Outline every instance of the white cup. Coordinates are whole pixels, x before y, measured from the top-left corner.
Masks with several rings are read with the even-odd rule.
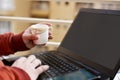
[[[48,33],[48,29],[49,29],[48,25],[44,24],[35,24],[37,25],[32,25],[31,28],[32,35],[33,34],[37,35],[38,39],[33,41],[35,42],[34,43],[38,45],[42,44],[46,44],[48,41],[48,36],[49,38]]]

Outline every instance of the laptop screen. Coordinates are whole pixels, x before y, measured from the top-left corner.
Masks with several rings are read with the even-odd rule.
[[[108,73],[110,72],[109,70],[114,70],[118,64],[120,57],[120,15],[120,11],[105,10],[83,9],[84,10],[80,10],[80,11],[70,28],[63,41],[62,40],[62,44],[60,46],[80,56],[89,61],[99,65],[103,67],[108,69]],[[90,64],[93,68],[97,68],[93,65],[93,66]],[[109,74],[113,75],[112,73]],[[104,68],[103,71],[104,73]],[[99,67],[98,65],[97,67]]]

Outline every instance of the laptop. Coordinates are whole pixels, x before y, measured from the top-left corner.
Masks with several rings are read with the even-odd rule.
[[[57,50],[51,51],[42,52],[38,53],[35,53],[35,56],[41,60],[43,64],[46,64],[50,66],[49,70],[48,70],[40,75],[37,80],[113,80],[114,77],[119,69],[120,65],[120,11],[114,10],[93,9],[84,8],[78,12],[78,14],[71,25],[63,40]]]
[[[71,25],[63,40],[57,50],[53,51],[49,51],[38,53],[35,54],[37,58],[39,58],[43,63],[44,64],[48,64],[50,67],[50,69],[44,73],[40,75],[38,79],[36,80],[113,80],[114,77],[119,69],[120,65],[120,11],[114,10],[93,9],[84,8],[82,9],[81,9]]]

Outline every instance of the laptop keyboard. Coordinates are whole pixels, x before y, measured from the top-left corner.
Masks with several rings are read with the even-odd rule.
[[[61,57],[53,54],[58,54],[56,53],[42,53],[34,55],[41,60],[43,64],[46,64],[50,66],[49,70],[48,70],[39,76],[38,80],[46,80],[46,78],[54,77],[59,75],[72,72],[80,69],[80,68],[70,63],[67,62],[69,61],[67,61]]]

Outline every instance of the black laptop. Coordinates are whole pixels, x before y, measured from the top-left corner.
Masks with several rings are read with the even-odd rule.
[[[113,10],[93,9],[80,9],[80,10],[74,21],[70,27],[70,28],[67,33],[60,45],[56,51],[50,51],[41,53],[37,53],[35,54],[37,58],[39,58],[43,63],[44,64],[48,64],[50,67],[50,69],[42,74],[41,74],[37,80],[113,80],[114,77],[118,70],[120,66],[120,11]]]

